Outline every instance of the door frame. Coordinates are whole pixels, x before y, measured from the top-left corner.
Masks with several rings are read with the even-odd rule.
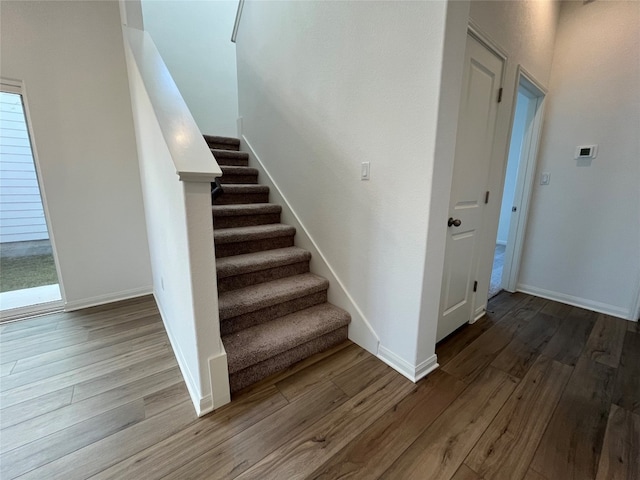
[[[511,292],[516,291],[521,264],[524,243],[526,236],[526,228],[533,189],[536,176],[537,159],[541,136],[547,90],[519,64],[517,70],[509,138],[511,139],[518,93],[521,88],[525,91],[525,95],[535,102],[534,106],[535,110],[530,126],[525,133],[523,140],[515,189],[514,204],[519,209],[511,219],[505,253],[501,285],[504,290]]]
[[[4,311],[0,313],[0,323],[20,319],[27,316],[52,312],[62,310],[66,302],[66,298],[52,225],[43,178],[33,132],[27,95],[26,87],[24,81],[0,77],[0,91],[17,94],[21,96],[27,131],[31,148],[33,161],[41,199],[46,224],[52,249],[52,254],[56,270],[61,299],[53,302],[43,303]]]

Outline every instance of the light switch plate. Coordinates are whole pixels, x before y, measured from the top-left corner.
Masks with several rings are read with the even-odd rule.
[[[550,173],[546,172],[542,172],[540,178],[540,185],[549,185],[550,181]]]
[[[362,162],[361,165],[361,180],[369,180],[370,178],[370,162]]]

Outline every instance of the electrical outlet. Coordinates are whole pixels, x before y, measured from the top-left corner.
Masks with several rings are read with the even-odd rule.
[[[370,178],[370,162],[362,162],[361,165],[361,180],[369,180]]]

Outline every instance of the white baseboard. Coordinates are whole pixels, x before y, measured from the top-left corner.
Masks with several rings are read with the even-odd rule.
[[[544,298],[566,304],[594,311],[608,315],[629,320],[633,320],[633,316],[629,310],[612,305],[562,293],[543,289],[531,285],[518,284],[516,290],[524,293]]]
[[[257,168],[261,175],[261,182],[270,187],[270,191],[274,202],[278,203],[283,207],[282,214],[284,222],[296,227],[296,243],[311,252],[314,265],[314,272],[328,279],[331,285],[328,292],[329,302],[341,307],[350,313],[352,320],[349,326],[349,339],[374,355],[378,355],[379,338],[361,310],[353,299],[325,256],[317,245],[274,179],[251,145],[246,136],[242,134],[241,139],[253,162],[253,166]],[[241,120],[238,127],[241,128]]]
[[[201,416],[228,403],[231,401],[229,382],[229,375],[228,370],[227,355],[224,349],[224,345],[220,342],[221,353],[209,359],[209,368],[212,390],[212,400],[210,410],[202,410]]]
[[[174,335],[170,328],[160,302],[158,301],[157,296],[154,291],[156,303],[175,356],[196,412],[199,417],[213,410],[213,401],[210,394],[203,396],[200,391],[194,378],[189,368],[179,344],[175,339]]]
[[[379,345],[378,353],[377,357],[385,363],[393,368],[414,383],[427,375],[440,366],[437,361],[437,356],[434,354],[424,361],[417,365],[413,365],[395,354],[395,353],[381,345]]]
[[[103,295],[75,301],[67,301],[64,305],[65,311],[73,311],[96,306],[130,299],[142,296],[153,294],[153,287],[151,286],[122,291],[111,294]]]

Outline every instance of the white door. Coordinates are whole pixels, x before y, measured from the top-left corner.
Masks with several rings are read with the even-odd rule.
[[[442,227],[448,229],[437,336],[438,341],[472,319],[474,286],[477,271],[485,202],[495,133],[500,89],[502,84],[503,60],[476,39],[469,33],[467,40],[453,175],[448,224]]]

